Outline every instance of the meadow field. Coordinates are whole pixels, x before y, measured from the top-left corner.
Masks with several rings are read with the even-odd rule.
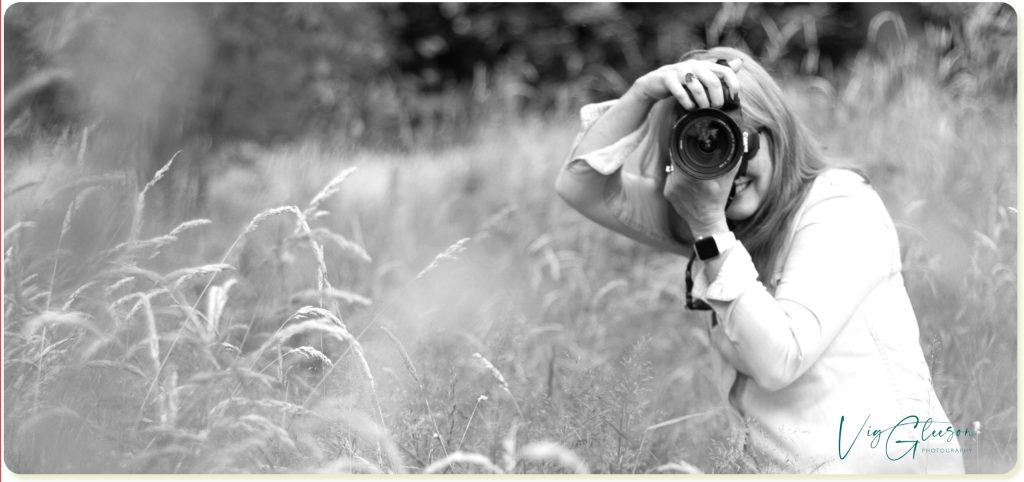
[[[161,172],[139,193],[116,174],[91,172],[75,164],[82,137],[39,140],[15,166],[5,159],[4,224],[4,337],[5,463],[14,472],[254,472],[619,473],[742,472],[716,383],[719,367],[697,313],[684,311],[684,258],[657,252],[595,226],[560,201],[552,186],[578,128],[574,110],[513,116],[497,110],[468,133],[468,142],[401,151],[356,149],[339,142],[307,141],[267,148],[242,143],[222,153],[201,219],[165,219],[150,196],[163,180]],[[923,40],[885,59],[863,54],[840,83],[794,76],[781,79],[794,105],[831,155],[865,170],[898,224],[905,278],[919,319],[921,341],[941,402],[955,425],[980,427],[965,461],[969,472],[1008,472],[1017,462],[1017,234],[1016,93],[992,88],[997,82],[1016,79],[1015,51],[976,62],[949,61]]]

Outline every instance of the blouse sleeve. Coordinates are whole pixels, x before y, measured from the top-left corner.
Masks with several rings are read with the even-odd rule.
[[[606,176],[614,173],[623,167],[625,160],[636,152],[647,131],[647,123],[614,143],[587,154],[576,156],[576,150],[582,138],[599,118],[613,106],[617,100],[611,100],[604,102],[586,105],[580,110],[581,130],[574,141],[571,156],[573,162],[578,161],[584,162],[597,172]]]
[[[712,280],[707,279],[703,262],[695,261],[693,295],[711,305],[721,321],[719,328],[726,336],[717,338],[716,347],[734,367],[750,376],[765,389],[778,390],[795,381],[821,356],[869,294],[887,278],[900,270],[898,248],[895,231],[882,203],[873,190],[865,185],[859,189],[826,197],[807,207],[798,222],[782,275],[774,296],[757,279],[757,272],[746,249],[739,243],[729,250],[716,278]]]
[[[582,155],[577,155],[576,151],[580,141],[593,124],[612,107],[617,99],[600,103],[586,105],[580,110],[581,130],[575,140],[565,169],[569,174],[578,178],[601,177],[588,183],[601,186],[603,202],[609,213],[627,229],[627,235],[656,246],[667,248],[679,253],[690,252],[688,248],[671,234],[669,223],[669,205],[663,196],[661,187],[656,180],[626,171],[624,167],[628,165],[639,165],[656,150],[649,148],[653,141],[649,122],[645,121],[640,127],[612,144]]]

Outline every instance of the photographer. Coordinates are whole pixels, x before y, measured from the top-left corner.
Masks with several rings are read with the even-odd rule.
[[[705,325],[714,349],[735,371],[734,381],[725,380],[730,404],[744,420],[743,459],[760,472],[964,472],[957,439],[929,435],[952,426],[936,396],[919,341],[917,321],[903,282],[896,230],[880,198],[862,176],[846,169],[829,168],[805,129],[786,104],[779,86],[751,56],[728,47],[689,53],[679,62],[642,75],[619,100],[585,106],[581,111],[583,129],[555,187],[564,200],[592,221],[643,243],[690,258],[685,273],[689,309],[711,309]]]

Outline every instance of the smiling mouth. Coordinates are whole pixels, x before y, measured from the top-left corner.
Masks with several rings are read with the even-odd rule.
[[[744,179],[742,180],[738,180],[734,182],[735,194],[738,195],[744,191],[749,187],[752,182],[750,179]]]

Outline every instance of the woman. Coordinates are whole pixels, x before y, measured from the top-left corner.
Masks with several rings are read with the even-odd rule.
[[[597,223],[649,245],[692,258],[687,269],[688,308],[704,304],[714,311],[705,324],[715,350],[735,371],[735,379],[727,384],[729,404],[744,418],[744,459],[759,471],[810,472],[964,472],[957,436],[973,435],[950,422],[936,396],[919,341],[918,325],[902,280],[899,247],[894,226],[882,202],[864,178],[848,170],[828,169],[805,129],[789,109],[776,82],[750,56],[729,47],[688,53],[679,63],[662,67],[639,78],[620,99],[582,108],[583,130],[556,184],[557,192],[573,207]],[[677,103],[685,110],[724,106],[723,86],[739,97],[743,118],[758,138],[760,147],[739,176],[739,167],[716,179],[699,181],[672,167],[667,150]],[[622,167],[636,164],[644,175],[627,174]]]

